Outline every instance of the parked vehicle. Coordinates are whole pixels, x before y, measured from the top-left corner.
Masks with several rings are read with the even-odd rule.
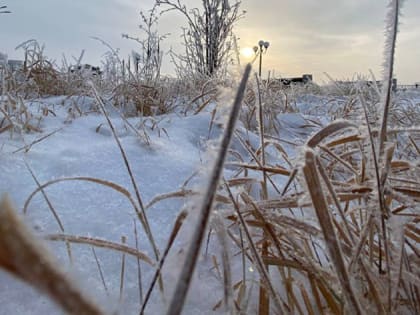
[[[80,74],[84,77],[94,76],[93,77],[99,76],[103,73],[102,72],[100,69],[100,67],[93,66],[89,64],[80,64],[82,65],[70,66],[69,71],[71,73],[76,73]]]

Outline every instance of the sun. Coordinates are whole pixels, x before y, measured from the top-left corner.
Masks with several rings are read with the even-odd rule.
[[[255,53],[253,49],[249,47],[244,47],[246,48],[241,49],[241,54],[244,58],[249,59],[251,59],[254,55],[255,57]]]

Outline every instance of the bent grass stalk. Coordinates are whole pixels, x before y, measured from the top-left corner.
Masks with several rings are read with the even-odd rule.
[[[61,234],[49,234],[44,237],[45,240],[52,241],[56,241],[71,242],[69,243],[88,245],[100,248],[104,248],[132,256],[141,260],[152,266],[155,265],[151,258],[144,253],[134,248],[128,246],[124,244],[121,244],[97,238],[84,236]]]
[[[25,164],[32,177],[42,194],[48,206],[48,207],[53,215],[62,233],[65,233],[64,227],[62,222],[51,202],[47,195],[45,191],[41,186],[41,185],[38,180],[33,171],[27,162],[25,160]],[[70,262],[73,263],[73,261],[71,249],[70,245],[67,241],[66,243],[67,251],[69,258]]]
[[[143,225],[146,224],[142,213],[128,190],[121,186],[110,181],[104,180],[98,178],[88,177],[68,177],[64,178],[52,180],[40,186],[30,194],[24,204],[23,211],[24,215],[28,212],[28,208],[31,201],[37,193],[41,191],[47,187],[59,183],[69,181],[85,181],[90,182],[110,188],[126,197],[134,209],[136,214]]]
[[[363,313],[356,294],[349,277],[345,264],[340,243],[337,237],[329,212],[328,207],[321,184],[317,170],[315,154],[310,150],[305,151],[305,164],[303,168],[303,171],[312,201],[314,207],[323,233],[328,251],[337,272],[339,280],[343,289],[343,293],[346,299],[352,313],[361,315]]]

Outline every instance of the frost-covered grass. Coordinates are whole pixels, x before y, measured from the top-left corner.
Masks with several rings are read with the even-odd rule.
[[[266,116],[263,120],[268,128],[275,118],[276,129],[268,129],[264,137],[266,162],[262,164],[260,127],[250,131],[242,121],[237,126],[224,172],[229,191],[222,185],[217,195],[206,246],[202,247],[197,268],[184,309],[186,314],[224,312],[224,303],[248,313],[255,313],[265,301],[258,301],[258,289],[271,283],[270,301],[276,298],[293,313],[343,312],[345,295],[327,243],[338,238],[337,246],[355,298],[363,309],[387,307],[386,291],[390,287],[392,307],[410,313],[417,307],[415,274],[418,267],[417,247],[418,193],[418,131],[409,123],[391,125],[389,132],[396,141],[395,152],[385,164],[387,246],[383,242],[369,134],[364,121],[362,104],[353,107],[353,121],[336,120],[336,111],[331,109],[322,112],[315,110],[338,100],[335,95],[301,95],[295,106],[307,114],[287,113]],[[0,188],[9,194],[17,209],[25,209],[25,220],[41,238],[49,239],[48,245],[63,267],[73,273],[77,283],[109,310],[118,309],[124,314],[137,313],[149,287],[156,267],[146,262],[155,260],[152,247],[127,193],[139,209],[133,187],[111,129],[94,97],[55,97],[21,103],[40,132],[18,123],[2,132],[2,172]],[[129,163],[140,194],[157,248],[162,255],[174,225],[184,222],[163,265],[162,276],[163,294],[157,281],[145,313],[162,313],[166,308],[183,261],[195,215],[220,135],[223,116],[218,118],[217,107],[211,106],[194,115],[169,114],[150,118],[122,118],[110,103],[105,102],[107,112]],[[18,311],[22,314],[59,313],[58,309],[32,289],[2,272],[2,283],[8,284],[1,293],[2,315]],[[398,95],[391,117],[418,108],[420,96]],[[126,246],[145,255],[138,266],[136,256],[116,249],[98,247],[98,240]],[[331,220],[335,229],[326,229],[316,221],[320,214],[326,216],[320,222]],[[268,278],[261,278],[256,256],[268,270]],[[46,188],[28,199],[38,186],[35,179]],[[176,221],[183,209],[189,214],[185,221]],[[66,243],[62,240],[69,240],[72,259],[70,264]],[[312,207],[313,198],[328,205]],[[139,135],[140,131],[148,134],[148,143]],[[59,227],[51,208],[59,218],[63,228]],[[342,96],[350,103],[352,96]],[[77,107],[77,114],[69,115]],[[418,119],[411,117],[418,126]]]
[[[62,310],[76,314],[180,314],[211,314],[218,313],[247,314],[416,314],[420,312],[419,280],[420,164],[420,95],[416,91],[392,93],[391,84],[400,1],[392,0],[388,16],[383,86],[368,86],[362,82],[343,86],[334,81],[328,86],[279,87],[272,82],[259,82],[258,78],[244,76],[238,89],[236,76],[208,79],[146,80],[125,71],[114,51],[108,57],[110,71],[99,80],[61,74],[43,57],[43,48],[36,45],[26,47],[32,61],[28,70],[33,78],[22,81],[16,73],[3,81],[0,108],[0,192],[9,194],[0,204],[0,314],[60,314]],[[69,96],[44,97],[63,93]]]

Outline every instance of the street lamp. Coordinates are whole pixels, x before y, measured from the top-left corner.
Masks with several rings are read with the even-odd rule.
[[[259,76],[261,79],[262,61],[262,53],[267,51],[268,48],[270,44],[268,41],[261,40],[258,42],[258,46],[254,46],[254,52],[260,56],[259,63]]]

